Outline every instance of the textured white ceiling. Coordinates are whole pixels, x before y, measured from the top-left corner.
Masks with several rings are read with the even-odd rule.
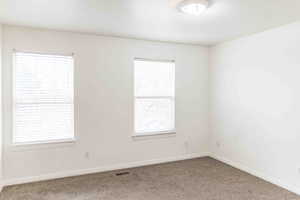
[[[0,0],[0,23],[72,31],[94,33],[98,34],[120,36],[151,40],[168,41],[186,43],[210,45],[232,39],[240,36],[258,32],[285,24],[300,20],[300,0],[211,0],[210,8],[203,15],[198,17],[185,15],[176,11],[176,9],[169,7],[169,0]]]

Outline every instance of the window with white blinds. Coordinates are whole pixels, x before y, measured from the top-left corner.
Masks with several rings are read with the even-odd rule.
[[[155,61],[136,59],[134,62],[134,72],[135,94],[135,135],[137,136],[158,134],[175,131],[175,62]]]
[[[13,104],[14,108],[13,119],[13,144],[19,144],[44,143],[60,141],[67,141],[74,140],[74,106],[73,65],[73,56],[66,56],[39,54],[32,53],[14,52],[14,87]]]

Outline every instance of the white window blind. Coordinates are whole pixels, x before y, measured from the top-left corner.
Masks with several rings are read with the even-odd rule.
[[[74,140],[74,128],[73,77],[73,56],[68,56],[48,55],[31,53],[15,52],[14,55],[14,111],[13,144],[40,143],[44,143],[57,141]]]
[[[160,134],[161,133],[175,131],[175,62],[170,62],[152,61],[136,59],[134,62],[134,66],[135,97],[135,133],[137,136],[142,135]]]

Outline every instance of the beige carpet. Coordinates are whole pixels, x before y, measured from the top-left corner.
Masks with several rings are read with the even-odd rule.
[[[300,197],[276,186],[236,169],[210,158],[196,159],[176,162],[124,170],[130,172],[126,175],[116,176],[116,172],[101,173],[49,181],[6,187],[0,195],[0,200],[180,200],[279,200],[300,200]]]

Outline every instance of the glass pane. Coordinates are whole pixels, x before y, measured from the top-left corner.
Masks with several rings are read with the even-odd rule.
[[[49,102],[47,103],[56,102],[73,102],[73,58],[70,56],[65,56],[45,55],[25,53],[16,53],[15,60],[15,74],[16,102],[21,103],[34,103]]]
[[[55,140],[67,139],[71,139],[74,137],[73,128],[73,104],[19,104],[16,106],[15,123],[14,143],[20,143],[33,142]]]
[[[134,65],[135,63],[135,96],[174,96],[175,90],[175,62],[161,62],[151,61],[135,60]]]
[[[174,125],[174,101],[173,99],[169,99],[165,98],[167,99],[136,99],[135,106],[135,129],[136,133],[146,132],[150,132],[165,131],[172,130],[175,128]]]

